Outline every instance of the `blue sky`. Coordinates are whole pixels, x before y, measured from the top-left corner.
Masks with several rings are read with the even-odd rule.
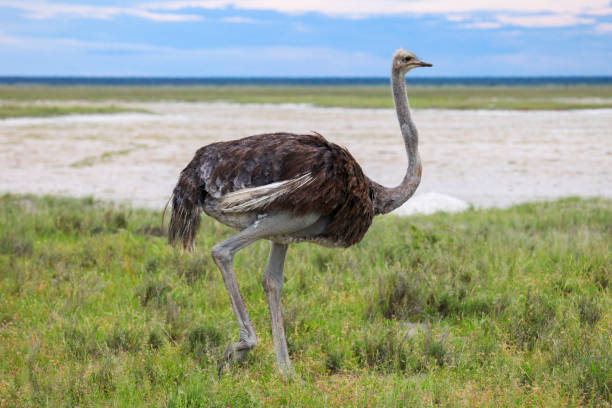
[[[412,50],[424,60],[434,63],[434,69],[414,71],[414,75],[425,76],[552,75],[612,75],[612,1],[608,0],[308,0],[192,0],[94,1],[64,0],[54,1],[0,0],[0,75],[175,76],[387,76],[391,55],[398,47]]]

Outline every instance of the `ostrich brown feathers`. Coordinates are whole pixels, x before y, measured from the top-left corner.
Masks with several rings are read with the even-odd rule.
[[[173,204],[182,202],[202,204],[208,197],[220,200],[222,207],[225,195],[225,210],[231,211],[232,205],[245,202],[244,198],[267,189],[245,190],[265,186],[269,187],[268,194],[260,194],[258,204],[249,208],[258,211],[287,211],[297,216],[312,213],[329,218],[330,222],[325,232],[313,238],[327,240],[337,245],[347,247],[360,241],[371,224],[374,213],[369,184],[359,165],[346,149],[328,141],[319,134],[300,135],[287,133],[272,133],[252,136],[237,140],[210,144],[198,150],[194,158],[183,171],[174,192]],[[296,188],[277,189],[293,182],[298,184]],[[193,196],[189,199],[181,197],[188,191]],[[242,200],[238,199],[241,191],[245,193]],[[235,199],[228,206],[228,197]],[[283,193],[274,195],[275,188]],[[195,216],[193,211],[187,215]]]

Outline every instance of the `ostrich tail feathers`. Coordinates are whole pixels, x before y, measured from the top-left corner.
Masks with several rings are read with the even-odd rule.
[[[183,248],[190,251],[194,249],[194,242],[200,223],[202,196],[201,190],[198,186],[197,177],[193,174],[183,171],[173,192],[172,199],[172,211],[168,231],[168,239],[170,244],[175,244],[180,242]]]

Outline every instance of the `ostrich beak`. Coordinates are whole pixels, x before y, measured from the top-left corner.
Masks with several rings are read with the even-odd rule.
[[[430,63],[425,62],[421,61],[419,61],[416,66],[421,67],[431,67],[434,66]]]

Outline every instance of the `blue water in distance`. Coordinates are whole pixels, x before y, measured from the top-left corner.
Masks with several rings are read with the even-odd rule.
[[[0,76],[0,84],[9,85],[26,84],[63,85],[75,85],[154,86],[172,85],[177,86],[234,85],[296,85],[307,86],[311,85],[324,86],[373,85],[389,85],[389,79],[384,77],[318,77],[308,78],[256,77],[252,78],[244,77],[219,78],[211,77],[184,77],[180,78],[174,77],[52,77]],[[438,86],[450,85],[455,86],[531,86],[554,85],[566,86],[579,85],[612,85],[612,76],[568,77],[407,77],[407,83],[415,85]]]

